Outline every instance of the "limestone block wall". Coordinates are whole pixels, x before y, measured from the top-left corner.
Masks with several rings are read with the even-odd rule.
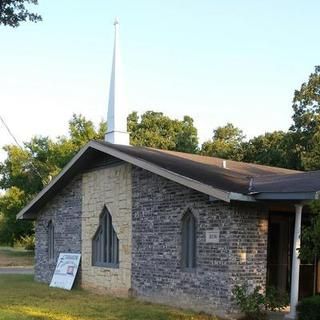
[[[219,314],[233,311],[235,305],[232,299],[232,290],[235,285],[249,281],[249,285],[258,285],[265,286],[266,280],[267,254],[267,212],[258,206],[248,205],[230,204],[222,202],[210,202],[208,196],[136,167],[132,167],[132,174],[132,236],[132,289],[137,296],[147,300]],[[182,243],[181,238],[181,221],[183,216],[189,208],[196,217],[197,223],[196,239],[197,265],[195,270],[190,272],[183,270],[181,260]],[[216,229],[220,231],[219,243],[206,243],[206,231]]]
[[[98,291],[114,293],[118,295],[128,295],[128,291],[131,287],[131,224],[132,204],[131,165],[122,163],[82,174],[83,175],[82,184],[82,265],[81,269],[82,273],[82,286],[86,288],[93,288]],[[99,217],[105,205],[107,207],[112,217],[113,226],[117,234],[119,241],[119,268],[113,268],[92,266],[92,239],[99,225]]]
[[[81,249],[81,187],[82,185],[81,174],[74,179],[65,187],[50,201],[41,210],[35,223],[35,237],[36,241],[35,250],[35,279],[39,281],[49,283],[51,280],[59,253],[64,252],[80,253]],[[54,259],[49,262],[48,251],[48,225],[51,220],[54,227]]]

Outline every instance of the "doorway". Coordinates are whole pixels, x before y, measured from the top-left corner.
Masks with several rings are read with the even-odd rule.
[[[272,286],[282,292],[290,293],[291,281],[291,273],[292,251],[294,228],[294,213],[274,212],[270,212],[269,219],[268,250],[267,273],[267,286]],[[319,263],[315,263],[309,264],[301,260],[300,269],[299,294],[299,299],[312,295],[320,292],[320,283],[318,275]],[[308,224],[310,220],[306,214],[302,217],[302,225]]]

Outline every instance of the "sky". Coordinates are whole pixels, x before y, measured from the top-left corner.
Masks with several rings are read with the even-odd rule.
[[[81,114],[96,123],[107,117],[108,96],[113,44],[113,21],[116,16],[120,22],[120,42],[129,113],[134,110],[142,113],[148,110],[160,111],[171,117],[182,119],[185,114],[194,118],[201,142],[210,139],[214,128],[230,122],[242,129],[248,138],[275,130],[287,130],[291,123],[293,94],[320,62],[319,19],[320,1],[316,0],[160,0],[66,0],[39,0],[39,6],[32,6],[32,10],[41,14],[44,21],[37,23],[26,23],[17,28],[0,27],[0,114],[20,142],[27,141],[34,135],[54,137],[67,134],[68,123],[73,113]],[[0,147],[14,142],[0,123]],[[6,154],[0,150],[0,161]]]

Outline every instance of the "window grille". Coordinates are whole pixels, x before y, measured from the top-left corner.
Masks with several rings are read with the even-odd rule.
[[[184,269],[191,270],[196,268],[196,220],[194,216],[190,210],[188,210],[185,214],[182,220],[182,265]]]
[[[113,227],[112,222],[112,217],[106,207],[101,214],[98,228],[93,238],[92,243],[92,265],[97,266],[118,267],[119,261],[119,241],[116,233]]]
[[[48,225],[48,255],[49,261],[53,261],[54,259],[54,226],[52,221],[50,221]]]

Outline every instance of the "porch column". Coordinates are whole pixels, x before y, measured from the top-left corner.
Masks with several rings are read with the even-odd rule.
[[[301,220],[303,204],[295,204],[295,216],[294,239],[293,245],[292,264],[291,286],[290,301],[290,313],[285,318],[292,319],[296,319],[296,307],[298,303],[299,285],[300,260],[298,256],[298,251],[300,247]]]

